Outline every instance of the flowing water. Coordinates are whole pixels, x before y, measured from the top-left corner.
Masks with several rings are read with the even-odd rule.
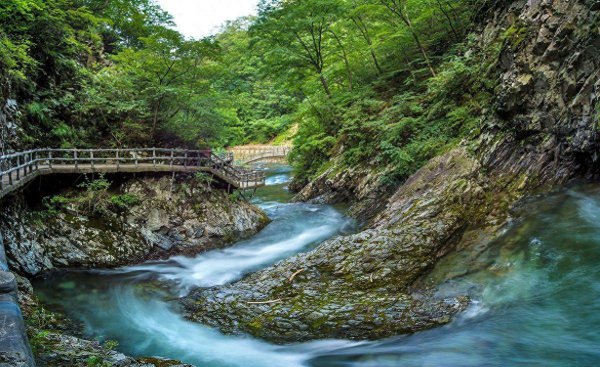
[[[75,271],[55,275],[34,284],[39,297],[52,309],[63,311],[83,324],[88,337],[118,340],[120,351],[135,356],[156,356],[177,359],[200,366],[271,366],[275,367],[314,366],[592,366],[600,364],[600,187],[582,186],[537,199],[524,206],[520,220],[512,224],[499,239],[490,244],[461,251],[445,258],[427,280],[444,283],[439,292],[445,295],[468,294],[472,300],[471,306],[449,325],[412,335],[367,342],[328,340],[284,346],[274,345],[248,337],[226,336],[213,329],[185,320],[172,300],[194,287],[228,283],[295,253],[308,250],[327,238],[352,231],[352,223],[332,207],[287,202],[291,195],[284,189],[289,176],[285,168],[271,169],[268,183],[255,200],[274,220],[267,228],[253,237],[227,249],[209,252],[190,259],[181,257],[112,271],[79,272]]]

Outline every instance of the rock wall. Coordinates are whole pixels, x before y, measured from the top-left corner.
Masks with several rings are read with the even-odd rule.
[[[43,207],[32,211],[21,194],[4,201],[0,218],[1,230],[11,269],[27,276],[33,276],[55,268],[82,267],[88,268],[111,267],[142,262],[149,259],[165,258],[177,254],[192,255],[228,244],[255,233],[268,223],[267,215],[254,206],[242,200],[232,200],[224,190],[213,189],[209,191],[188,184],[189,180],[183,179],[172,186],[170,177],[130,180],[119,189],[123,193],[133,195],[139,199],[139,203],[133,205],[124,212],[106,212],[100,216],[88,216],[80,214],[73,210],[60,210],[56,213],[47,213]]]
[[[17,285],[15,276],[9,271],[4,250],[0,245],[0,316],[2,319],[2,325],[0,335],[0,365],[13,367],[29,367],[34,364],[33,357],[28,341],[24,321],[19,307],[17,291]],[[2,236],[0,233],[0,244],[2,241]]]
[[[0,155],[3,155],[19,146],[18,141],[18,126],[17,122],[18,108],[15,100],[4,98],[0,95]]]
[[[381,212],[372,219],[368,228],[360,233],[327,241],[311,252],[293,257],[230,285],[195,291],[184,303],[190,318],[219,328],[227,332],[246,332],[277,341],[292,341],[336,337],[360,339],[382,337],[421,330],[446,323],[469,303],[466,297],[437,298],[434,285],[424,285],[418,280],[429,272],[441,258],[458,246],[462,248],[489,241],[509,218],[509,209],[525,196],[550,189],[577,177],[595,177],[598,170],[598,103],[600,87],[600,5],[595,1],[543,0],[518,1],[488,1],[482,9],[482,25],[478,35],[480,50],[495,43],[502,46],[496,65],[496,71],[501,77],[496,92],[496,100],[484,117],[482,133],[456,149],[430,161],[393,194]],[[308,187],[311,193],[304,198],[342,191]]]
[[[386,173],[374,171],[373,168],[355,167],[355,168],[339,170],[338,164],[334,163],[331,168],[327,170],[318,177],[300,189],[292,185],[291,189],[299,189],[293,200],[321,204],[330,204],[345,203],[350,204],[347,214],[355,218],[360,222],[366,222],[379,212],[384,209],[387,201],[394,191],[390,192],[389,188],[381,184],[380,177]]]

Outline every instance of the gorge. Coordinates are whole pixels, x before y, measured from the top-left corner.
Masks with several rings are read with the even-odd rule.
[[[221,166],[210,161],[210,170],[194,173],[151,173],[99,172],[39,177],[0,200],[0,231],[10,273],[15,275],[28,338],[38,366],[315,366],[505,366],[509,365],[594,366],[599,360],[600,223],[599,146],[600,106],[600,2],[593,0],[302,0],[260,2],[257,15],[227,23],[216,36],[192,41],[177,33],[168,15],[153,2],[68,0],[81,6],[75,12],[57,0],[47,4],[67,27],[45,51],[35,30],[23,25],[0,34],[7,55],[0,53],[5,78],[0,121],[2,155],[46,144],[71,152],[88,147],[119,151],[137,146],[159,146],[166,151],[200,149],[221,157],[227,148],[234,152],[230,168],[266,178],[266,185],[251,193],[215,174]],[[46,24],[41,4],[23,6],[27,1],[0,10]],[[7,353],[0,348],[0,362],[8,366],[33,366],[32,357]],[[243,146],[274,146],[272,156],[234,154]],[[73,56],[72,66],[47,62],[57,53]],[[285,163],[264,162],[272,158],[285,159]],[[153,160],[155,154],[132,157]],[[26,33],[30,43],[17,42]]]

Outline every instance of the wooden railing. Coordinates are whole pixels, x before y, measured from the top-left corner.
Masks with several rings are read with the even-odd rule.
[[[238,146],[228,150],[234,154],[237,162],[243,164],[249,163],[264,159],[287,157],[293,147],[284,145],[280,146],[270,145],[247,145],[245,146]]]
[[[212,160],[213,164],[217,164],[217,168],[222,170],[226,174],[230,176],[239,178],[239,182],[265,182],[265,172],[261,171],[249,170],[242,167],[237,167],[232,164],[234,159],[234,154],[230,152],[220,155],[213,155]]]
[[[89,171],[98,172],[109,169],[113,171],[122,171],[142,169],[150,170],[161,168],[161,170],[178,168],[201,169],[209,170],[238,188],[246,188],[259,186],[264,184],[265,177],[264,172],[246,170],[233,165],[234,158],[232,153],[216,154],[209,150],[195,150],[152,148],[143,148],[139,149],[37,149],[0,156],[0,193],[7,186],[12,186],[26,178],[42,173],[51,172],[57,168],[79,172],[84,168]]]

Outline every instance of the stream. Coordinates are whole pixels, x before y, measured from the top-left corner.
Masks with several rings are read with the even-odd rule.
[[[354,222],[343,216],[339,207],[288,202],[291,196],[285,187],[291,176],[286,166],[270,166],[266,187],[259,190],[253,201],[265,210],[273,221],[261,232],[226,249],[207,252],[194,258],[175,257],[167,261],[155,262],[109,271],[72,271],[54,274],[34,283],[36,293],[47,307],[64,313],[83,324],[86,337],[119,342],[118,350],[131,356],[151,356],[169,358],[204,367],[225,367],[362,366],[591,366],[600,363],[600,212],[600,186],[582,185],[532,200],[521,208],[520,219],[511,224],[497,240],[490,244],[456,252],[445,258],[425,281],[442,283],[439,292],[445,295],[468,294],[472,301],[469,308],[448,325],[419,333],[376,341],[323,340],[292,345],[275,345],[246,336],[228,336],[208,327],[184,320],[174,300],[195,287],[205,287],[229,283],[296,253],[309,250],[326,239],[356,230]]]

